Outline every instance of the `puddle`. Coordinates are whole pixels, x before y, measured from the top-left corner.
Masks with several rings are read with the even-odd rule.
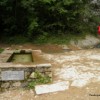
[[[31,51],[30,53],[22,52],[18,52],[20,53],[13,53],[10,57],[7,62],[13,62],[22,63],[26,63],[33,62],[33,59]]]
[[[22,62],[20,63],[29,62],[33,62],[32,56],[29,52],[29,54],[22,54],[14,53],[11,58],[8,62]]]

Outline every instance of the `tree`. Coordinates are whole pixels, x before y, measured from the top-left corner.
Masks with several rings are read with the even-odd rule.
[[[97,20],[99,15],[96,15],[94,9],[97,10],[99,6],[98,3],[94,3],[90,1],[92,0],[1,0],[0,3],[0,11],[3,13],[0,15],[1,29],[2,35],[6,36],[10,36],[21,35],[31,37],[36,37],[39,35],[48,35],[50,36],[51,34],[56,35],[61,35],[70,33],[71,34],[79,34],[83,33],[87,31],[92,32],[94,32],[94,26],[96,29]],[[96,1],[99,2],[99,0]]]

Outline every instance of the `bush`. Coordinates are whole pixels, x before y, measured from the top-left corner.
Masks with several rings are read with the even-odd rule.
[[[21,35],[28,36],[27,38],[35,38],[38,36],[42,35],[39,40],[42,40],[47,41],[43,39],[47,38],[46,37],[44,34],[44,33],[48,33],[50,35],[54,34],[57,35],[61,35],[58,33],[65,34],[69,34],[67,33],[75,34],[79,35],[79,33],[83,33],[87,31],[92,32],[96,29],[97,21],[99,22],[100,20],[98,16],[98,21],[96,15],[94,16],[92,12],[94,12],[93,10],[98,8],[99,6],[95,4],[91,4],[91,0],[16,0],[1,0],[0,3],[0,10],[2,13],[2,15],[0,15],[0,19],[2,32],[1,36],[13,36],[18,38],[12,39],[14,38],[11,38],[7,41],[9,42],[13,42],[17,43],[18,41],[23,43],[28,40],[25,40],[27,39],[23,38],[22,39],[18,37],[17,36]],[[99,4],[98,2],[97,4]]]
[[[9,37],[10,36],[2,38],[1,42],[8,44],[21,44],[25,43],[30,42],[29,38],[24,36],[18,35],[20,36],[15,36],[11,37],[13,36]]]
[[[36,86],[34,85],[43,84],[50,83],[51,82],[51,78],[47,76],[42,76],[41,73],[37,72],[35,72],[35,75],[37,79],[32,80],[34,81],[29,82],[28,87],[30,88],[34,88]]]
[[[0,48],[0,53],[1,53],[5,50],[3,48]]]
[[[86,33],[83,33],[78,35],[72,34],[67,34],[61,35],[63,34],[55,35],[45,35],[47,36],[41,35],[36,38],[35,39],[33,42],[33,43],[38,44],[46,44],[44,43],[53,44],[69,44],[71,40],[76,40],[81,39],[85,37]]]

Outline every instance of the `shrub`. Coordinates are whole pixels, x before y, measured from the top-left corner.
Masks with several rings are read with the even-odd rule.
[[[0,48],[0,53],[1,53],[5,50],[3,48]]]
[[[42,74],[38,72],[35,72],[35,75],[37,79],[33,79],[33,81],[29,82],[28,87],[30,88],[34,88],[36,86],[34,85],[43,84],[50,83],[51,82],[51,78],[47,76],[42,76]]]

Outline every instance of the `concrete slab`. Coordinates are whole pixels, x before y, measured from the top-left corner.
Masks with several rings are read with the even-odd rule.
[[[47,85],[39,85],[35,86],[35,90],[36,94],[42,94],[54,92],[63,91],[69,89],[69,82],[68,81],[64,81],[62,82],[58,82],[53,84]]]
[[[3,81],[16,80],[24,80],[24,71],[2,71],[1,74],[1,80]]]

